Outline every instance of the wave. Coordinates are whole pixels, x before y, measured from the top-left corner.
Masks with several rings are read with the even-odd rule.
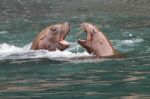
[[[35,51],[30,49],[31,45],[31,43],[26,45],[23,47],[18,47],[14,45],[10,45],[6,43],[0,44],[0,60],[13,59],[35,59],[40,58],[57,59],[66,59],[80,57],[84,57],[93,56],[89,54],[85,51],[79,52],[80,47],[81,48],[77,43],[72,42],[69,44],[71,44],[70,48],[64,51],[58,51],[60,50],[54,51],[52,51],[50,52],[46,50],[37,50]],[[143,42],[143,39],[135,39],[131,40],[112,40],[112,42],[114,46],[115,47],[122,52],[128,52],[132,50],[134,50],[134,45]],[[127,46],[126,48],[124,47]]]
[[[32,44],[27,44],[27,45],[21,48],[22,47],[16,47],[18,46],[11,45],[4,43],[5,44],[0,44],[0,60],[11,59],[28,59],[43,58],[55,59],[66,58],[78,57],[85,56],[90,56],[87,52],[83,52],[79,53],[80,52],[74,53],[69,50],[72,50],[76,48],[71,48],[65,51],[61,51],[57,50],[58,51],[52,51],[50,52],[46,50],[37,50],[35,51],[30,49],[31,45]]]

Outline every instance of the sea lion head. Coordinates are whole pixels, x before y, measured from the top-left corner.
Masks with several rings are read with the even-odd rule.
[[[58,49],[62,51],[69,47],[69,44],[65,39],[68,34],[70,30],[70,24],[66,22],[65,23],[52,25],[42,30],[33,42],[31,48],[32,49],[34,50],[43,49],[51,51],[54,51]]]
[[[114,49],[111,44],[110,42],[104,34],[104,33],[99,30],[96,26],[90,23],[83,23],[80,25],[82,29],[86,34],[87,35],[85,40],[83,40],[79,39],[78,42],[82,47],[86,49],[88,53],[96,55],[97,57],[101,57],[110,56],[114,55]]]

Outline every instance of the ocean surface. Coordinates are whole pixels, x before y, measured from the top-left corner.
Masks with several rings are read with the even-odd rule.
[[[80,8],[72,10],[73,8],[70,9],[66,8],[63,11],[63,6],[69,1],[65,0],[61,3],[57,0],[50,1],[50,4],[47,9],[51,8],[58,6],[59,8],[54,10],[52,9],[50,11],[45,9],[41,7],[39,12],[37,8],[36,10],[36,5],[31,7],[26,5],[30,4],[24,0],[18,0],[17,4],[24,5],[24,10],[19,10],[18,5],[14,8],[15,2],[12,7],[11,4],[5,7],[6,3],[8,3],[8,0],[4,0],[2,8],[3,12],[1,12],[0,25],[0,99],[150,99],[150,15],[140,15],[137,10],[137,14],[131,14],[127,12],[116,12],[105,10],[101,11],[96,8],[92,10],[86,6],[82,7],[80,4]],[[125,57],[117,59],[113,58],[106,59],[108,58],[88,58],[91,57],[76,41],[80,38],[85,38],[85,34],[78,36],[79,28],[79,24],[84,22],[89,22],[94,24],[98,26],[107,36],[116,50],[117,50],[121,53],[125,54]],[[40,31],[46,27],[52,24],[60,23],[63,22],[71,22],[71,30],[69,34],[65,39],[71,43],[70,48],[64,51],[54,51],[50,52],[46,50],[38,50],[36,51],[30,50],[31,45],[33,40]],[[31,4],[35,2],[44,6],[45,3],[41,3],[40,0],[31,0]],[[41,10],[46,12],[50,14],[39,15]],[[84,3],[88,4],[89,0],[86,2],[81,0],[81,4]],[[131,11],[136,12],[129,7]],[[134,1],[129,3],[134,4]],[[64,11],[64,14],[61,12]],[[38,13],[37,15],[34,13]]]

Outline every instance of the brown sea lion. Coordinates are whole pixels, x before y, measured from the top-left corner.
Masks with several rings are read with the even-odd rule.
[[[104,33],[100,31],[97,27],[89,23],[84,23],[80,25],[82,26],[80,27],[84,30],[82,31],[85,31],[87,35],[86,40],[83,40],[79,39],[78,42],[81,46],[85,48],[89,54],[92,54],[97,56],[98,57],[121,57],[119,53],[114,49],[111,43],[108,39],[104,34]]]
[[[67,23],[59,24],[52,25],[42,30],[39,34],[35,39],[32,44],[31,48],[32,50],[36,50],[43,49],[51,51],[60,50],[62,51],[69,47],[69,43],[66,41],[65,40],[66,35],[69,33],[70,29],[70,24],[66,22]]]

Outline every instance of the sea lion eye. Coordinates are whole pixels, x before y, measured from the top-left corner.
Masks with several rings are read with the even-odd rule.
[[[87,33],[87,30],[85,30],[83,31]]]
[[[53,32],[57,32],[57,28],[54,26],[53,25],[51,29]]]
[[[95,30],[93,28],[93,34],[96,34]]]

